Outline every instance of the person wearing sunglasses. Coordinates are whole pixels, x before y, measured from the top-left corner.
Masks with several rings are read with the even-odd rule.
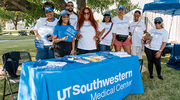
[[[132,55],[136,55],[137,54],[137,50],[138,50],[138,54],[139,60],[142,60],[142,55],[143,51],[142,42],[141,44],[142,38],[144,33],[147,33],[146,28],[144,22],[140,20],[141,12],[138,10],[137,9],[134,13],[134,20],[130,25],[130,33],[132,37]]]
[[[108,51],[113,49],[114,44],[116,36],[116,26],[112,23],[111,18],[111,14],[108,12],[107,11],[104,15],[104,16],[103,20],[101,24],[105,27],[105,31],[101,37],[100,40],[99,47],[99,51]]]
[[[160,17],[158,17],[154,19],[154,23],[156,28],[154,29],[152,29],[148,32],[151,34],[152,38],[150,45],[151,43],[151,48],[147,43],[145,46],[145,52],[147,57],[148,63],[148,68],[150,75],[150,79],[151,79],[155,78],[153,76],[153,65],[154,63],[156,68],[157,74],[159,79],[163,80],[163,77],[161,75],[161,53],[165,47],[167,42],[168,42],[168,32],[164,29],[163,24],[163,19]]]
[[[69,18],[70,22],[70,23],[73,27],[75,25],[75,21],[76,23],[78,18],[77,15],[76,16],[73,12],[74,6],[73,2],[69,1],[66,5],[66,11],[67,9],[70,15],[69,16],[70,20]]]
[[[46,17],[38,19],[36,24],[34,30],[36,37],[37,40],[39,40],[43,41],[44,45],[44,46],[43,50],[42,48],[37,48],[36,56],[36,60],[43,59],[45,59],[54,58],[54,54],[52,50],[49,50],[50,46],[53,44],[52,41],[53,30],[55,26],[56,24],[57,26],[58,18],[57,20],[54,16],[54,10],[53,12],[54,7],[52,3],[48,2],[46,2],[45,4],[44,2],[43,10],[45,14]]]
[[[125,7],[121,5],[118,7],[117,14],[118,12],[118,16],[115,16],[112,20],[112,22],[116,25],[117,29],[116,32],[117,30],[116,35],[115,46],[115,50],[116,52],[121,51],[121,47],[123,47],[124,51],[128,53],[129,55],[131,52],[130,41],[128,37],[129,35],[129,28],[128,30],[129,26],[130,22],[129,24],[129,19],[128,17],[124,15]]]
[[[83,54],[88,53],[96,52],[97,46],[96,42],[101,36],[104,32],[105,30],[103,26],[97,22],[95,20],[93,16],[93,13],[91,9],[87,7],[84,7],[80,13],[79,20],[78,18],[77,25],[75,26],[78,32],[77,31],[76,37],[79,41],[78,42],[78,48],[77,46],[79,53],[79,54]]]
[[[74,55],[75,45],[75,36],[77,32],[74,28],[74,27],[70,25],[69,18],[69,12],[66,10],[62,10],[60,13],[60,18],[57,25],[55,26],[53,34],[53,38],[54,48],[53,47],[55,58],[60,57],[62,57],[66,55]]]

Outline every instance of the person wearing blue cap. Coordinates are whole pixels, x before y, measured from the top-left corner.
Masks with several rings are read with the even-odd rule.
[[[118,12],[118,16],[115,16],[112,20],[112,21],[115,25],[117,27],[116,30],[116,35],[115,46],[115,50],[116,52],[121,51],[121,47],[123,47],[124,51],[128,53],[129,55],[131,52],[130,42],[128,37],[129,33],[129,28],[128,30],[129,26],[129,19],[128,17],[124,15],[125,7],[121,5],[118,7],[117,14]]]
[[[49,50],[50,46],[54,43],[52,43],[52,38],[53,30],[58,21],[59,20],[55,18],[54,15],[54,10],[53,12],[54,7],[52,3],[48,2],[46,2],[45,4],[44,2],[43,10],[45,14],[46,17],[38,19],[34,29],[34,31],[36,35],[36,39],[42,41],[43,41],[44,48],[43,49],[41,48],[37,48],[36,56],[36,60],[41,59],[45,59],[54,58],[54,54],[52,50]]]
[[[60,57],[62,57],[66,55],[70,55],[70,54],[74,55],[75,45],[75,36],[77,32],[74,28],[74,27],[70,25],[69,18],[69,12],[66,10],[62,10],[60,13],[60,18],[57,25],[55,26],[53,34],[53,38],[54,48],[53,47],[55,58]]]
[[[157,74],[159,79],[163,80],[163,77],[161,75],[161,53],[165,47],[167,42],[168,42],[168,32],[164,29],[163,24],[163,19],[160,17],[158,17],[154,19],[155,27],[157,28],[153,29],[152,29],[148,32],[151,34],[152,38],[151,43],[150,42],[151,48],[147,43],[145,46],[145,52],[147,57],[148,63],[148,69],[150,74],[150,78],[152,79],[154,78],[153,75],[153,65],[154,63],[156,68]]]
[[[116,26],[114,25],[113,24],[111,20],[111,14],[108,12],[107,11],[104,15],[104,16],[103,20],[101,24],[105,27],[105,31],[101,37],[100,40],[99,47],[99,51],[108,51],[113,49],[114,44],[116,36]]]
[[[134,13],[134,20],[130,25],[130,33],[132,37],[132,55],[137,55],[137,51],[138,49],[138,54],[139,60],[143,61],[142,60],[142,55],[143,51],[142,42],[141,44],[142,38],[144,33],[147,33],[146,28],[144,22],[140,20],[141,12],[138,10],[137,9]]]

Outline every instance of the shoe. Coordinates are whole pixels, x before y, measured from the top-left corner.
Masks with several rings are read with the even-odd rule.
[[[151,80],[152,79],[155,77],[152,75],[149,76]]]
[[[163,80],[163,77],[160,75],[158,75],[158,78],[162,80]]]

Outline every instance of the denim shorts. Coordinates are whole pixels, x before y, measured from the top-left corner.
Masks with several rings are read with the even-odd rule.
[[[102,44],[99,44],[99,51],[109,51],[110,46]]]
[[[51,49],[50,51],[49,48],[51,46],[44,46],[44,49],[39,49],[37,48],[36,56],[36,60],[42,59],[40,60],[47,59],[54,58],[54,53]]]

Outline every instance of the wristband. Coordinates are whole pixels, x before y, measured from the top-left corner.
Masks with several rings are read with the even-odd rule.
[[[99,39],[100,39],[98,36],[96,37]]]
[[[161,52],[162,52],[162,50],[158,50]]]

